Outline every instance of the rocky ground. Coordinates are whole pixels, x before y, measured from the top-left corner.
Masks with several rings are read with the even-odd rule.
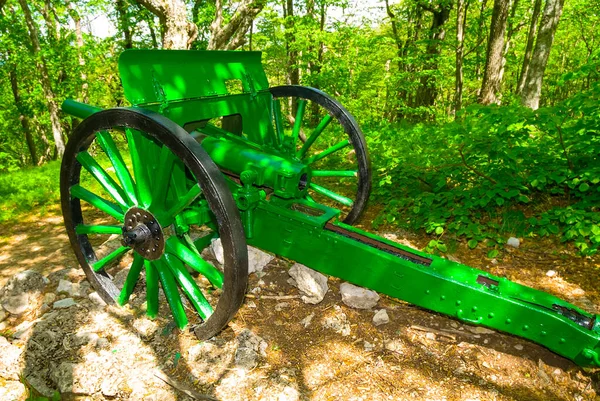
[[[51,398],[57,391],[63,399],[126,400],[428,400],[600,400],[600,370],[583,369],[533,343],[479,327],[473,327],[320,274],[289,261],[257,253],[246,302],[230,325],[217,337],[200,343],[190,331],[177,331],[163,301],[159,318],[152,320],[145,317],[143,292],[137,291],[131,305],[121,308],[104,305],[75,263],[58,215],[52,211],[47,215],[0,228],[0,357],[0,400],[24,400],[30,393]],[[463,262],[553,293],[598,313],[599,297],[592,283],[598,283],[598,261],[540,251],[540,247],[527,248],[527,241],[518,249],[508,251],[498,261],[490,261],[472,252],[456,254]],[[406,237],[391,234],[392,240]]]

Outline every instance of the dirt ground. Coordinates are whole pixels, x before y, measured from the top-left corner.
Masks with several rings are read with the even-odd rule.
[[[62,399],[113,399],[327,400],[600,400],[600,370],[581,368],[542,347],[516,337],[468,325],[384,296],[374,309],[386,309],[391,322],[377,327],[371,322],[375,311],[351,309],[341,302],[338,279],[328,278],[329,291],[318,305],[305,304],[298,298],[298,290],[287,283],[291,261],[275,258],[264,270],[264,276],[250,275],[249,296],[236,317],[219,336],[201,344],[189,331],[181,332],[175,329],[163,298],[160,317],[153,321],[144,318],[143,305],[136,302],[125,308],[95,306],[86,298],[64,312],[44,312],[38,308],[25,317],[7,319],[3,333],[9,338],[24,321],[36,321],[33,329],[19,338],[11,338],[12,344],[24,351],[18,366],[22,375],[42,382],[50,377],[63,382],[65,371],[68,379]],[[483,250],[460,247],[451,257],[463,263],[551,293],[576,304],[591,312],[600,313],[599,258],[578,258],[572,251],[544,241],[524,239],[519,249],[504,250],[494,262],[487,259]],[[50,278],[46,293],[55,291],[59,277],[68,277],[75,282],[84,283],[69,244],[58,208],[50,208],[45,216],[29,215],[17,224],[0,225],[0,286],[17,273],[26,270],[35,270]],[[235,362],[240,348],[248,335],[266,343],[258,352],[259,356],[252,366],[241,366]],[[421,249],[429,240],[402,233],[381,233]],[[337,319],[350,326],[350,334],[345,336],[322,323],[329,318]],[[44,383],[28,383],[38,390]],[[201,398],[200,393],[214,398]]]

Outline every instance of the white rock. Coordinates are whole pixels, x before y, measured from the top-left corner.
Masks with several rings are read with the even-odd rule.
[[[58,301],[54,302],[53,307],[55,309],[63,309],[76,305],[76,302],[71,298],[65,298]]]
[[[88,295],[88,298],[95,304],[102,307],[107,305],[106,303],[97,292],[93,292]]]
[[[375,346],[372,344],[366,341],[364,341],[364,349],[366,352],[370,352],[374,350]]]
[[[267,343],[260,337],[248,329],[244,329],[237,338],[238,344],[238,348],[234,358],[235,364],[239,367],[246,369],[251,369],[256,365],[259,355],[265,357],[266,353]]]
[[[28,293],[22,293],[17,295],[6,297],[2,303],[2,307],[8,312],[13,315],[22,315],[30,309],[30,298]]]
[[[289,273],[292,278],[296,281],[297,288],[304,294],[301,298],[305,303],[316,304],[320,303],[328,290],[327,277],[322,274],[311,269],[301,264],[297,263],[290,268]]]
[[[46,294],[45,294],[43,299],[43,303],[48,304],[52,304],[56,299],[56,294],[52,293],[48,293]]]
[[[150,320],[151,319],[144,317],[136,319],[133,323],[133,327],[141,336],[146,338],[150,337],[155,333],[158,328],[158,324],[154,321]]]
[[[110,343],[108,339],[106,338],[99,338],[96,342],[95,346],[96,346],[97,349],[107,349],[110,347]]]
[[[284,302],[276,304],[274,308],[276,311],[280,311],[285,308],[289,307],[289,303]]]
[[[259,249],[249,246],[248,249],[248,273],[260,272],[275,257]],[[219,264],[224,265],[224,253],[220,237],[212,240],[210,245],[213,255]]]
[[[39,292],[46,286],[46,279],[39,273],[30,270],[26,270],[17,274],[12,277],[0,291],[0,299],[9,296],[13,296],[27,292]]]
[[[0,386],[0,400],[21,400],[28,399],[28,392],[24,384],[18,381],[9,381]]]
[[[514,347],[516,350],[521,351],[524,349],[523,345],[519,344],[516,344]]]
[[[70,281],[62,279],[60,279],[56,292],[59,294],[64,293],[66,294],[70,292],[71,287],[72,283]]]
[[[507,241],[507,245],[515,248],[519,248],[520,244],[520,240],[519,239],[514,237],[510,237]]]
[[[222,244],[220,238],[216,238],[211,241],[211,249],[216,260],[222,265],[224,264],[224,257]]]
[[[248,249],[248,265],[249,273],[257,272],[261,272],[275,257],[259,249],[249,246]]]
[[[334,305],[334,313],[332,316],[328,316],[323,319],[322,322],[323,327],[331,329],[343,336],[347,336],[351,334],[351,329],[350,324],[345,313],[343,313],[341,307],[337,305]]]
[[[370,290],[347,283],[342,283],[340,286],[340,291],[342,295],[342,301],[347,305],[354,308],[361,309],[370,309],[374,307],[377,303],[379,299],[379,295],[374,291]]]
[[[305,327],[303,328],[308,328],[311,322],[315,315],[316,314],[312,313],[310,314],[300,321],[300,323]]]
[[[382,310],[377,311],[374,316],[373,319],[373,323],[376,327],[377,326],[389,323],[390,320],[386,310],[384,309],[380,309]]]
[[[484,334],[486,335],[495,334],[496,332],[492,330],[488,329],[484,327],[478,326],[466,326],[467,330],[474,334]]]
[[[552,277],[556,276],[557,272],[553,270],[550,270],[546,272],[546,276],[551,277]]]
[[[16,327],[15,326],[15,331],[13,335],[12,334],[12,338],[17,339],[19,339],[23,337],[35,324],[35,322],[31,321],[24,321]]]
[[[23,351],[22,349],[12,344],[4,337],[0,336],[0,378],[11,380],[19,380],[19,376],[21,372],[21,367],[19,363],[20,358]]]
[[[78,283],[73,283],[69,281],[62,279],[61,279],[57,288],[57,293],[60,294],[65,294],[69,296],[70,297],[78,297],[80,296],[79,285]]]
[[[4,321],[7,317],[8,316],[7,312],[3,311],[5,310],[0,309],[0,322]]]

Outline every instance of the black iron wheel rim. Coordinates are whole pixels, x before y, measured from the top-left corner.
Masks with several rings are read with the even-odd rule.
[[[353,200],[353,204],[350,211],[341,219],[344,223],[352,225],[358,220],[366,208],[371,189],[371,179],[372,175],[371,164],[364,135],[354,117],[335,99],[323,92],[315,88],[295,85],[284,85],[270,88],[271,93],[275,99],[284,98],[294,98],[308,100],[316,103],[328,112],[342,127],[347,136],[350,143],[356,154],[357,166],[357,176],[358,180],[356,193]]]
[[[88,149],[95,138],[96,133],[118,127],[141,131],[170,150],[193,174],[218,224],[218,234],[221,239],[224,252],[224,264],[222,293],[212,314],[194,330],[197,336],[202,339],[210,338],[219,332],[233,317],[243,301],[247,283],[247,250],[244,232],[234,200],[218,168],[202,148],[187,132],[167,118],[156,113],[140,109],[126,108],[117,108],[96,113],[79,124],[69,140],[61,168],[61,204],[66,227],[72,247],[89,281],[107,303],[114,303],[119,295],[119,291],[108,274],[103,270],[96,272],[89,263],[95,259],[94,250],[86,234],[82,235],[75,232],[75,227],[83,222],[83,218],[80,199],[71,195],[71,187],[78,185],[82,166],[76,159],[78,153]]]

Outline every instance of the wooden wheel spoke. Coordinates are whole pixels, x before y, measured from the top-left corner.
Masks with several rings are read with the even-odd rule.
[[[126,278],[122,289],[118,298],[117,299],[117,303],[122,306],[127,303],[138,281],[142,268],[144,264],[144,260],[142,256],[134,252],[134,259],[131,266]]]
[[[171,271],[168,267],[163,256],[163,258],[154,261],[153,263],[158,273],[159,278],[162,285],[165,296],[169,304],[172,314],[177,325],[181,329],[188,325],[188,321],[175,280]]]
[[[358,177],[358,171],[356,170],[349,170],[345,171],[341,170],[313,170],[312,175],[314,177]]]
[[[321,134],[329,124],[332,120],[332,116],[328,113],[320,122],[315,129],[308,138],[301,149],[297,153],[297,158],[303,159],[306,154],[308,150]]]
[[[153,318],[157,316],[159,308],[159,304],[158,273],[154,265],[149,260],[145,260],[144,263],[146,274],[146,292],[147,310],[146,314],[150,317]]]
[[[124,214],[119,206],[100,197],[79,185],[74,185],[70,188],[71,196],[85,201],[91,205],[113,217],[118,220],[122,222],[124,218]]]
[[[213,266],[200,257],[200,256],[189,248],[175,236],[171,236],[166,242],[167,252],[173,254],[195,270],[202,274],[217,288],[222,288],[223,282],[223,274]]]
[[[93,263],[92,267],[94,271],[98,271],[102,269],[107,265],[112,262],[125,253],[131,249],[129,247],[121,246],[103,258]]]
[[[201,193],[200,187],[196,184],[184,195],[180,198],[178,202],[166,212],[166,216],[172,218],[179,214],[191,204]]]
[[[172,178],[171,177],[175,161],[175,157],[167,146],[163,146],[161,149],[158,163],[159,167],[158,173],[154,182],[153,182],[151,206],[161,208],[164,206],[168,192],[170,183]]]
[[[176,256],[169,254],[165,254],[164,257],[166,262],[176,280],[178,281],[182,289],[204,321],[214,312],[211,306],[196,283],[183,264]]]
[[[106,131],[96,132],[96,136],[98,144],[110,160],[114,168],[117,177],[131,205],[132,204],[136,204],[137,200],[135,192],[135,186],[130,173],[126,166],[121,154],[110,134]]]
[[[143,135],[141,132],[129,129],[125,129],[126,133],[135,181],[137,188],[137,198],[141,206],[147,207],[151,204],[152,195],[150,187],[148,174],[144,160],[142,160],[144,150]]]
[[[275,124],[277,145],[281,146],[283,143],[284,134],[282,118],[281,113],[281,104],[279,99],[274,99],[272,103],[274,120],[275,120]]]
[[[89,234],[121,234],[122,230],[121,226],[109,225],[89,225],[79,224],[75,227],[75,231],[78,235]]]
[[[345,139],[347,140],[342,141],[315,155],[303,160],[303,162],[307,164],[311,164],[324,158],[350,145],[349,140]]]
[[[129,208],[128,199],[123,189],[119,186],[87,151],[82,151],[77,154],[76,159],[100,184],[113,198],[119,205],[125,209]]]
[[[316,184],[312,183],[309,186],[311,189],[320,194],[336,201],[344,205],[349,207],[353,206],[354,202],[349,198],[328,189]]]
[[[298,107],[297,112],[295,118],[294,125],[292,131],[292,143],[294,144],[297,142],[300,131],[301,130],[302,122],[306,105],[306,100],[301,98],[298,102]]]

